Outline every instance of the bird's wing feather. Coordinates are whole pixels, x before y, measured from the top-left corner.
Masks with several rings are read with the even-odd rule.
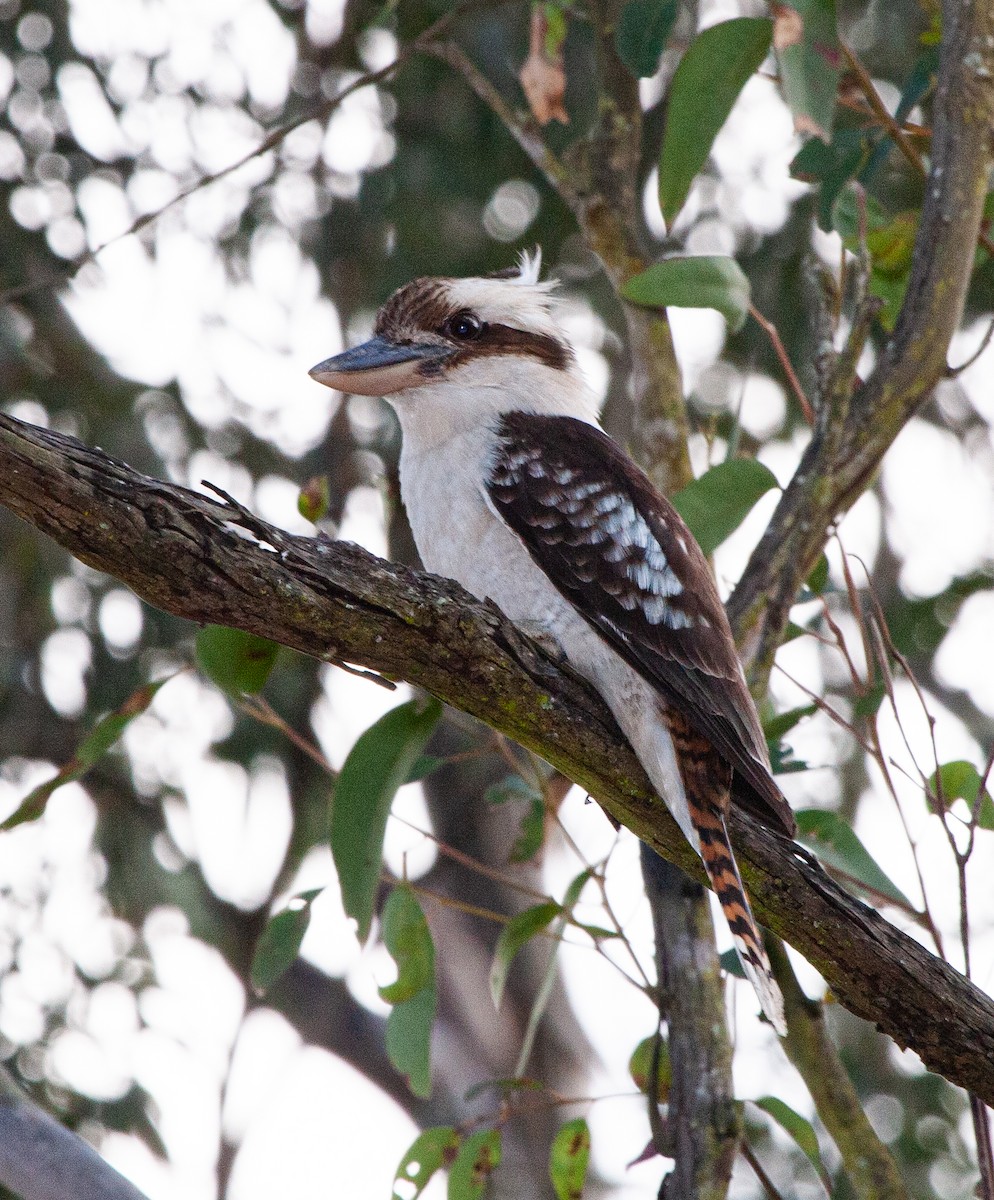
[[[534,560],[587,621],[704,736],[748,785],[770,823],[794,833],[793,815],[769,771],[765,741],[736,653],[730,628],[706,559],[679,515],[612,440],[592,425],[573,418],[512,412],[499,419],[497,450],[486,486],[494,508],[521,540]]]

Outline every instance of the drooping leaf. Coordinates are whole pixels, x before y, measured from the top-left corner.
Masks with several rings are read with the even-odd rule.
[[[449,1200],[477,1200],[482,1195],[491,1175],[500,1163],[502,1146],[500,1131],[494,1130],[479,1132],[468,1137],[462,1144],[450,1169],[447,1195]]]
[[[834,0],[783,0],[774,6],[774,39],[784,96],[793,116],[795,129],[803,135],[813,135],[828,144],[831,137],[839,75],[840,50],[837,36]]]
[[[563,909],[571,914],[573,909],[578,902],[585,886],[594,876],[594,868],[586,868],[573,879],[567,888],[563,901]]]
[[[811,1123],[785,1103],[776,1097],[767,1096],[752,1102],[779,1124],[795,1142],[812,1164],[820,1178],[825,1182],[829,1179],[821,1158],[817,1136]]]
[[[828,582],[829,574],[829,563],[826,555],[822,553],[809,575],[797,597],[797,603],[805,603],[822,595]]]
[[[667,1039],[650,1035],[642,1040],[636,1047],[630,1058],[628,1066],[629,1073],[636,1086],[644,1093],[648,1091],[653,1068],[653,1057],[656,1053],[657,1041],[659,1058],[656,1085],[656,1099],[659,1104],[667,1102],[672,1083],[672,1070]],[[734,949],[731,953],[737,959]]]
[[[819,138],[812,138],[802,147],[790,165],[790,173],[795,178],[818,184],[818,224],[825,232],[833,230],[833,211],[837,198],[847,182],[856,175],[869,158],[870,144],[864,132],[858,129],[843,128],[835,131],[831,144],[827,146]]]
[[[392,890],[384,909],[383,922],[383,941],[397,965],[398,978],[395,983],[379,989],[381,998],[393,1005],[387,1024],[385,1041],[388,1055],[393,1066],[407,1078],[412,1092],[426,1098],[431,1090],[430,1039],[437,1003],[434,962],[434,947],[423,911],[409,886],[400,885]]]
[[[725,317],[732,332],[739,331],[748,316],[751,294],[749,281],[735,260],[725,255],[667,258],[628,280],[622,287],[622,296],[631,301],[645,306],[668,307],[714,308]]]
[[[791,709],[763,721],[763,726],[771,761],[773,775],[798,772],[809,769],[807,763],[794,757],[793,749],[781,741],[785,734],[795,727],[799,722],[817,711],[817,706],[812,704]]]
[[[936,800],[941,779],[942,795],[947,806],[957,799],[964,800],[972,812],[977,800],[981,784],[981,774],[973,764],[963,759],[943,764],[929,779],[926,794],[926,800],[931,811],[938,811]],[[981,828],[994,830],[994,804],[989,787],[985,787],[978,814],[978,823]]]
[[[795,812],[799,840],[813,850],[824,863],[843,872],[856,882],[864,884],[875,893],[887,897],[908,908],[912,908],[911,902],[880,868],[851,828],[836,814],[828,810],[806,809]]]
[[[174,675],[143,686],[130,695],[120,707],[101,718],[79,745],[73,757],[50,779],[34,788],[21,802],[16,810],[0,824],[0,830],[9,830],[27,821],[34,820],[42,815],[52,794],[60,787],[81,778],[104,756],[135,718],[146,711],[157,693]]]
[[[944,591],[928,597],[912,600],[899,595],[892,600],[885,611],[886,625],[893,643],[900,652],[907,655],[933,654],[946,635],[964,600],[970,596],[994,588],[994,578],[988,570],[975,572],[955,578]]]
[[[548,901],[531,907],[516,915],[504,927],[498,939],[490,972],[489,982],[495,1009],[500,1007],[510,967],[518,952],[529,940],[548,926],[552,920],[563,912],[563,907],[554,901]]]
[[[584,1118],[576,1118],[562,1126],[558,1131],[551,1146],[549,1164],[549,1175],[558,1200],[580,1200],[589,1164],[591,1141],[589,1128]]]
[[[274,665],[279,649],[279,644],[243,631],[216,625],[207,625],[198,631],[196,638],[196,660],[199,667],[210,680],[227,693],[234,695],[257,693],[262,690]]]
[[[346,914],[356,920],[361,942],[368,937],[381,866],[383,840],[390,808],[397,790],[410,776],[441,714],[441,704],[433,699],[427,702],[412,700],[393,709],[377,721],[357,739],[342,768],[335,788],[331,814],[330,841]]]
[[[723,125],[744,85],[765,59],[771,44],[772,22],[758,18],[736,18],[715,25],[703,31],[693,40],[676,70],[670,89],[659,171],[659,199],[664,218],[670,224],[684,204],[692,182],[706,161],[715,138]]]
[[[776,478],[768,468],[755,459],[731,459],[713,467],[672,497],[672,503],[686,523],[706,554],[710,554],[736,530],[760,498],[771,489],[778,487]]]
[[[763,722],[764,734],[769,742],[776,742],[796,726],[799,722],[817,711],[817,705],[812,704],[794,708],[778,714]]]
[[[310,922],[311,904],[322,889],[313,889],[296,896],[288,907],[272,917],[267,924],[255,947],[251,967],[251,982],[257,994],[265,994],[295,961]]]
[[[421,755],[413,765],[405,781],[407,783],[418,782],[426,778],[447,764],[449,759],[428,755]]]
[[[620,15],[615,33],[615,43],[619,56],[635,77],[648,77],[654,75],[659,67],[660,59],[678,12],[678,0],[629,0]]]
[[[527,806],[521,819],[520,832],[508,856],[510,862],[516,863],[528,861],[534,857],[541,848],[545,834],[545,804],[541,792],[519,774],[510,774],[486,789],[484,797],[489,804],[497,805],[513,801],[523,801]]]
[[[454,1127],[435,1127],[424,1130],[415,1140],[405,1154],[396,1170],[392,1200],[417,1200],[430,1180],[438,1170],[446,1168],[455,1158],[460,1144],[460,1136]],[[401,1182],[408,1186],[400,1193],[396,1185]],[[408,1189],[411,1185],[416,1189],[412,1194]]]

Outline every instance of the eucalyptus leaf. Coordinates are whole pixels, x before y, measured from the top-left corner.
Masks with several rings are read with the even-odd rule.
[[[232,695],[253,694],[262,690],[273,668],[280,648],[276,642],[239,630],[217,625],[208,625],[198,631],[195,644],[196,663],[207,677],[224,691]]]
[[[428,701],[412,700],[391,710],[360,735],[346,759],[335,786],[330,823],[330,841],[346,914],[356,920],[360,942],[368,937],[381,868],[383,840],[390,809],[396,792],[411,775],[441,714],[442,706],[433,699]]]
[[[667,258],[628,280],[621,289],[624,298],[640,305],[658,307],[712,308],[723,314],[732,332],[738,331],[747,319],[751,298],[751,291],[748,279],[735,260],[727,256],[714,255]]]
[[[711,468],[672,497],[674,507],[687,524],[705,554],[710,554],[736,530],[757,502],[765,493],[778,486],[776,478],[768,468],[754,459],[730,459]]]
[[[455,1158],[461,1139],[456,1129],[452,1127],[433,1127],[423,1131],[410,1146],[396,1169],[392,1200],[417,1200],[433,1176]],[[398,1182],[406,1185],[401,1193],[397,1188]],[[413,1193],[407,1189],[414,1187]]]
[[[504,927],[498,939],[491,968],[489,982],[495,1009],[500,1007],[510,967],[517,954],[528,941],[546,928],[558,916],[563,912],[563,907],[554,901],[548,901],[531,907],[516,915]]]
[[[466,1138],[460,1147],[450,1169],[447,1195],[449,1200],[477,1200],[482,1196],[492,1174],[501,1161],[502,1146],[500,1132],[496,1130],[478,1132]]]
[[[566,1123],[558,1131],[551,1146],[549,1164],[549,1176],[558,1200],[579,1200],[582,1194],[589,1164],[591,1144],[590,1130],[585,1119],[580,1117]]]
[[[384,943],[397,964],[398,978],[394,984],[380,988],[380,997],[393,1005],[387,1023],[385,1043],[388,1055],[393,1066],[406,1077],[413,1093],[421,1097],[429,1097],[431,1089],[430,1043],[437,1002],[434,961],[434,947],[426,919],[412,890],[406,885],[399,885],[392,891],[384,909],[383,922]]]
[[[733,18],[705,29],[693,40],[677,68],[670,87],[659,171],[659,199],[664,218],[670,224],[683,206],[694,178],[705,164],[715,138],[726,120],[741,90],[766,57],[771,45],[772,22],[762,18]]]
[[[19,804],[15,811],[0,824],[0,830],[9,830],[25,822],[37,819],[42,815],[52,794],[60,787],[83,777],[112,747],[135,718],[145,712],[158,692],[174,675],[143,686],[130,695],[119,708],[103,716],[81,742],[72,758],[52,777],[30,791]]]
[[[621,12],[615,32],[615,43],[619,56],[635,77],[649,77],[654,75],[658,69],[662,53],[678,13],[678,0],[629,0]]]
[[[880,868],[854,832],[837,814],[827,810],[806,809],[795,812],[799,840],[813,850],[824,863],[843,872],[856,882],[864,884],[873,892],[909,909],[913,909],[911,902]]]

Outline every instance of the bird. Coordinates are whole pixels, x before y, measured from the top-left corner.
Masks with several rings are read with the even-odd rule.
[[[702,861],[727,920],[744,973],[756,991],[762,1011],[780,1036],[786,1035],[784,1006],[730,843],[726,820],[733,802],[767,828],[793,837],[794,815],[772,776],[766,741],[708,560],[674,507],[599,424],[596,398],[581,376],[575,351],[557,319],[556,281],[540,281],[541,253],[539,249],[500,272],[471,278],[418,278],[397,289],[378,310],[372,339],[318,363],[309,373],[318,382],[343,393],[385,397],[395,411],[401,428],[400,489],[416,545],[426,570],[455,579],[477,598],[495,602],[512,622],[557,650],[601,695],[637,755],[650,781]]]

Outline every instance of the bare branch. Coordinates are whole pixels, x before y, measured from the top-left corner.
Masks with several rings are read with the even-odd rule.
[[[0,501],[93,567],[115,576],[156,607],[197,622],[224,623],[267,637],[322,659],[333,657],[415,683],[532,749],[595,796],[608,812],[695,879],[704,880],[700,862],[657,797],[599,697],[517,630],[492,604],[476,602],[458,585],[377,559],[356,546],[291,536],[262,524],[267,544],[242,536],[230,526],[238,514],[202,495],[148,478],[72,438],[0,415]],[[759,920],[792,943],[821,972],[841,1002],[920,1055],[928,1067],[990,1102],[994,1100],[994,1001],[831,880],[806,851],[742,815],[732,813],[731,833]]]
[[[52,1118],[22,1093],[5,1070],[0,1067],[0,1183],[23,1200],[63,1200],[71,1195],[76,1200],[147,1200],[144,1194],[114,1170],[88,1143]]]
[[[893,440],[945,374],[948,347],[961,318],[982,219],[992,154],[990,131],[994,124],[994,3],[963,4],[949,0],[944,6],[942,47],[930,171],[905,302],[893,334],[865,386],[857,384],[837,437],[817,429],[728,607],[739,639],[748,636],[757,656],[760,676],[766,673],[798,588],[820,554],[829,527],[861,495]]]

